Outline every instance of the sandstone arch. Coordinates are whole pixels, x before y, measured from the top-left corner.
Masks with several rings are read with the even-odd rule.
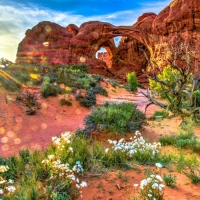
[[[65,28],[50,22],[42,22],[26,32],[26,36],[20,43],[18,47],[17,58],[16,62],[18,63],[22,62],[35,63],[41,62],[41,61],[52,64],[67,64],[84,62],[91,66],[92,70],[100,69],[106,67],[105,63],[95,58],[96,51],[102,46],[108,46],[112,52],[112,69],[114,73],[119,71],[122,67],[130,64],[130,59],[123,57],[124,54],[123,49],[130,49],[134,50],[135,48],[133,40],[137,43],[145,46],[149,52],[150,59],[156,61],[161,66],[166,65],[165,58],[167,57],[162,53],[169,50],[169,46],[173,44],[177,36],[181,38],[192,46],[197,52],[197,56],[199,59],[200,39],[200,7],[199,0],[174,0],[171,4],[164,9],[157,15],[153,13],[146,13],[139,17],[136,23],[131,26],[114,26],[109,23],[96,21],[83,23],[79,28],[74,25],[70,25]],[[129,42],[122,43],[120,47],[121,53],[116,51],[116,48],[112,47],[112,38],[117,36],[122,36],[124,41],[128,38]],[[136,67],[132,66],[133,70],[137,72],[141,72],[141,66],[137,65]],[[138,61],[137,57],[134,58]],[[49,44],[45,46],[44,44]]]

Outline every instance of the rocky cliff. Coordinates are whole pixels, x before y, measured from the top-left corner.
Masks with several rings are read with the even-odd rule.
[[[91,66],[93,72],[100,73],[104,71],[104,76],[108,71],[106,70],[108,63],[96,58],[96,53],[102,46],[106,49],[110,59],[109,64],[110,70],[115,74],[124,74],[131,71],[135,71],[138,75],[143,74],[141,70],[146,68],[147,62],[139,47],[146,48],[147,50],[147,55],[161,66],[167,65],[165,59],[170,56],[170,47],[174,45],[178,38],[183,41],[187,42],[196,53],[195,56],[199,58],[200,40],[200,4],[199,0],[174,0],[171,4],[164,9],[157,15],[153,13],[146,13],[139,17],[135,24],[131,26],[114,26],[108,23],[96,21],[83,23],[79,28],[75,25],[71,24],[66,27],[62,27],[57,24],[49,22],[41,22],[31,29],[26,31],[26,36],[20,43],[18,49],[16,62],[20,63],[24,62],[29,63],[68,64],[75,63],[81,63],[83,62]],[[116,47],[113,38],[117,36],[123,36],[118,47]]]

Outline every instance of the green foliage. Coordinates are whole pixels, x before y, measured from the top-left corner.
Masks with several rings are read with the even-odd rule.
[[[96,95],[94,91],[92,90],[88,90],[86,93],[86,97],[79,97],[78,100],[81,106],[88,107],[90,107],[96,105]]]
[[[71,101],[64,98],[61,98],[60,100],[60,104],[61,106],[65,105],[70,106],[72,105],[72,102]]]
[[[70,67],[64,66],[63,67],[59,69],[59,71],[57,79],[56,83],[57,82],[59,84],[64,84],[68,86],[70,86],[72,82],[72,79],[71,74],[69,68]]]
[[[40,94],[45,98],[47,98],[49,96],[57,96],[58,94],[58,90],[56,86],[50,83],[48,83],[44,84],[46,83],[42,84],[41,91],[40,89]]]
[[[184,149],[191,149],[193,152],[200,153],[200,141],[197,136],[194,135],[193,129],[191,126],[189,131],[187,128],[186,132],[178,134],[178,135],[165,136],[160,138],[159,140],[161,144],[165,146],[168,145],[173,145],[177,147],[177,148]]]
[[[78,65],[74,64],[70,66],[70,70],[72,71],[79,72],[88,73],[90,69],[90,67],[85,64],[80,64]]]
[[[176,187],[176,183],[177,179],[176,175],[168,174],[169,175],[164,174],[163,179],[166,185],[172,188]]]
[[[70,196],[63,192],[59,193],[54,193],[53,196],[53,200],[71,200]]]
[[[132,91],[137,92],[138,90],[138,85],[137,78],[135,72],[133,72],[126,74],[126,75],[128,83],[131,87]]]
[[[170,135],[170,136],[167,135],[159,138],[160,143],[164,146],[169,145],[175,145],[175,136],[173,135],[174,136]]]
[[[167,111],[166,110],[163,110],[159,111],[155,111],[152,117],[150,118],[154,119],[161,118],[165,118],[169,115]]]
[[[82,77],[84,78],[78,78],[75,85],[77,88],[82,89],[89,90],[91,88],[91,84],[95,83],[94,82],[90,82],[92,81],[87,77]]]
[[[200,103],[200,91],[198,90],[199,91],[194,91],[193,94],[196,99],[197,97],[197,99]]]
[[[104,96],[108,96],[108,93],[106,89],[105,89],[100,85],[96,85],[93,90],[96,94],[99,94]]]
[[[174,69],[169,65],[166,67],[165,67],[161,73],[157,75],[158,78],[163,81],[172,86],[172,88],[176,86],[178,78],[179,80],[180,78],[180,72]],[[166,98],[165,91],[163,91],[167,89],[167,87],[162,85],[160,85],[162,84],[154,80],[149,79],[149,81],[150,89],[156,92],[160,95],[160,97],[165,99]],[[173,98],[173,96],[174,95],[170,94],[170,97]],[[169,92],[171,92],[170,90]]]
[[[107,103],[103,105],[103,106],[96,109],[89,115],[84,119],[85,125],[85,130],[89,129],[90,131],[96,129],[100,131],[106,131],[111,132],[117,134],[123,134],[129,131],[134,131],[140,127],[144,123],[145,119],[145,114],[138,110],[135,104],[130,103],[112,104]]]
[[[104,80],[103,76],[102,76],[98,74],[92,74],[92,76],[91,74],[92,78],[96,80],[97,82],[98,84],[99,82]]]
[[[185,156],[181,153],[178,159],[176,167],[178,171],[182,172],[184,174],[190,179],[192,183],[196,183],[200,182],[200,173],[199,169],[200,161],[197,156],[193,154]]]

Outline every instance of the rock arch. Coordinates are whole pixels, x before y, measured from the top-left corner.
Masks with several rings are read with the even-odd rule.
[[[122,69],[120,68],[131,63],[129,57],[123,57],[125,53],[121,50],[137,49],[138,44],[144,45],[148,49],[149,53],[150,59],[156,61],[161,66],[166,65],[164,51],[169,51],[169,46],[173,44],[177,36],[181,38],[192,46],[196,50],[200,50],[200,22],[200,7],[199,0],[174,0],[171,4],[164,9],[157,15],[153,13],[146,13],[139,17],[136,23],[131,26],[115,26],[110,23],[95,21],[83,23],[79,28],[76,25],[70,24],[66,28],[54,23],[48,22],[41,22],[30,30],[26,31],[26,36],[20,43],[18,47],[17,58],[16,62],[19,63],[23,62],[34,63],[42,62],[52,64],[67,64],[84,62],[91,66],[92,70],[101,69],[105,68],[106,66],[104,62],[95,58],[96,51],[102,46],[110,49],[112,53],[112,69],[114,73]],[[124,41],[120,46],[121,52],[116,50],[116,48],[112,46],[113,38],[117,36],[122,36]],[[133,70],[137,71],[141,71],[141,67],[136,68],[132,66]],[[200,53],[198,52],[197,57],[200,58]],[[138,56],[134,58],[138,61]],[[127,40],[130,42],[125,42]]]

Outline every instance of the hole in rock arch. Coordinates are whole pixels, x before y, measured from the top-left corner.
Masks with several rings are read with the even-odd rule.
[[[100,60],[103,60],[106,64],[109,69],[111,66],[111,57],[108,52],[105,48],[101,47],[96,53],[96,58]]]
[[[115,47],[118,47],[119,45],[120,39],[121,41],[122,36],[118,36],[113,38],[114,39]]]

